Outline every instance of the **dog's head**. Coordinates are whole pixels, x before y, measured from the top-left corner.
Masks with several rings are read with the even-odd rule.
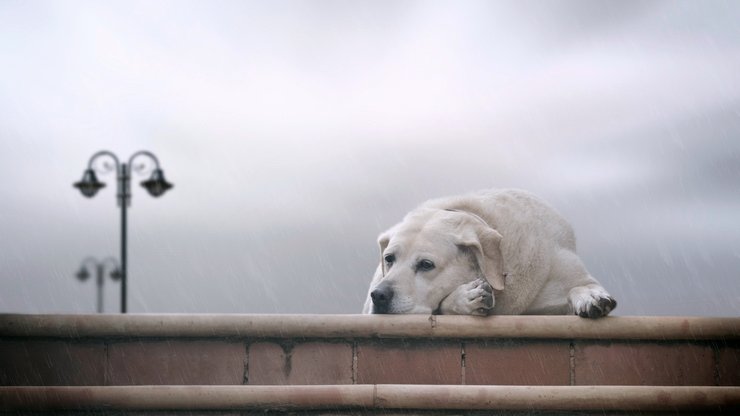
[[[501,235],[477,216],[461,211],[434,209],[421,209],[411,213],[400,223],[380,235],[378,242],[380,248],[383,277],[371,291],[374,313],[411,313],[430,314],[438,308],[442,300],[460,285],[484,276],[495,290],[502,290],[504,285],[503,270],[503,261],[500,248]]]

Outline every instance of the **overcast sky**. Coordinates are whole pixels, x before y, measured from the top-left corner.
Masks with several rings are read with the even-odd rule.
[[[523,187],[546,198],[575,226],[580,254],[594,276],[619,300],[618,315],[740,315],[740,3],[732,1],[594,1],[502,2],[480,1],[0,1],[0,312],[95,312],[94,282],[80,283],[74,276],[83,257],[119,255],[119,217],[112,174],[98,176],[109,185],[93,199],[83,198],[70,184],[80,179],[91,154],[106,148],[126,159],[141,148],[156,153],[174,190],[154,200],[137,184],[146,177],[135,175],[129,225],[129,312],[359,313],[378,258],[376,236],[425,199],[494,187]],[[119,283],[106,281],[106,312],[119,311]]]

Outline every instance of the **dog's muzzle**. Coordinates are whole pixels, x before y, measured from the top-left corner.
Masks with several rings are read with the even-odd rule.
[[[370,295],[373,303],[373,314],[384,314],[389,313],[390,307],[391,302],[394,295],[394,292],[391,286],[387,284],[381,283],[372,291]]]

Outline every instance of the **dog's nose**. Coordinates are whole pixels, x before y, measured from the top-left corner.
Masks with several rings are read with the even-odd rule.
[[[394,294],[392,287],[388,285],[379,285],[376,289],[371,292],[371,297],[374,305],[373,312],[379,314],[388,313],[389,307]]]

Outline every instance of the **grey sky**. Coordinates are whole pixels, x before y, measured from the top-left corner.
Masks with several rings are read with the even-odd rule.
[[[119,223],[112,175],[100,176],[109,186],[89,201],[72,188],[93,152],[106,148],[125,158],[140,148],[155,152],[175,190],[155,200],[136,184],[130,215],[129,310],[138,312],[359,313],[377,257],[376,236],[424,199],[492,187],[520,187],[545,197],[574,224],[583,261],[620,302],[616,314],[740,315],[740,16],[740,3],[713,1],[697,2],[279,1],[111,1],[4,1],[0,2],[0,231],[0,312],[92,312],[95,307],[93,283],[79,284],[73,275],[84,256],[118,255]],[[118,284],[107,282],[106,310],[118,311]]]

